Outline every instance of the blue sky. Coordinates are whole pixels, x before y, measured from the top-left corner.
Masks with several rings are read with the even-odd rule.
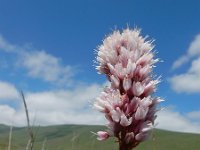
[[[128,0],[124,1],[116,0],[85,0],[61,1],[43,0],[27,1],[23,0],[13,1],[0,0],[0,87],[1,91],[0,98],[0,110],[5,113],[0,117],[1,122],[9,124],[15,117],[17,125],[23,125],[25,121],[22,104],[18,95],[17,90],[22,89],[27,97],[31,115],[38,117],[38,124],[61,124],[65,123],[96,124],[104,122],[101,116],[90,108],[92,102],[102,89],[106,81],[104,75],[98,75],[95,69],[93,61],[95,58],[94,50],[102,41],[105,36],[109,34],[115,29],[123,30],[127,25],[131,28],[138,27],[142,29],[142,35],[149,35],[150,39],[155,39],[155,49],[157,53],[156,57],[160,58],[164,61],[156,65],[155,74],[162,76],[162,81],[159,86],[156,94],[162,97],[166,100],[162,105],[166,109],[160,113],[159,123],[158,127],[171,130],[175,130],[187,132],[200,132],[200,102],[199,98],[200,92],[200,24],[199,16],[200,12],[200,2],[197,0],[168,0],[164,1],[154,0],[149,1],[139,0]],[[170,121],[178,122],[174,126],[168,125]],[[50,120],[48,114],[52,116]],[[84,117],[88,119],[83,120]]]

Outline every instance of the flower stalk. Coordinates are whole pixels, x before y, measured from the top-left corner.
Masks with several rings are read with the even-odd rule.
[[[156,117],[155,113],[157,112],[157,104],[163,100],[158,97],[153,97],[152,95],[156,90],[156,86],[159,82],[159,79],[154,79],[152,72],[155,63],[159,61],[158,59],[154,59],[153,47],[152,42],[147,40],[140,35],[140,31],[136,29],[132,30],[126,28],[122,33],[115,31],[110,35],[105,38],[102,45],[98,47],[97,54],[97,62],[98,64],[97,69],[100,74],[105,74],[111,84],[107,87],[104,90],[97,99],[94,104],[94,107],[98,110],[103,113],[108,121],[107,125],[108,129],[107,131],[101,131],[97,132],[97,140],[105,140],[112,136],[117,138],[117,140],[119,143],[119,150],[131,150],[138,145],[143,141],[149,138],[154,125],[154,121]]]

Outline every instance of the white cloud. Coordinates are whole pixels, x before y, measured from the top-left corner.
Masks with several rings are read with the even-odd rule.
[[[44,81],[60,85],[67,85],[71,84],[72,79],[70,78],[73,76],[75,69],[73,68],[69,65],[63,65],[62,62],[61,58],[56,57],[50,54],[43,50],[36,50],[31,46],[30,45],[20,46],[12,44],[5,39],[1,36],[0,37],[0,50],[1,50],[15,56],[15,64],[19,64],[17,65],[19,69],[24,68],[26,69],[27,73],[28,76],[32,78],[42,79]],[[5,61],[4,64],[8,64]]]
[[[200,93],[200,56],[199,58],[193,61],[192,64],[187,72],[182,74],[176,75],[170,78],[169,81],[173,90],[175,90],[177,92],[195,93]]]
[[[7,82],[1,81],[0,82],[0,100],[3,100],[1,99],[5,100],[9,99],[10,100],[17,99],[19,98],[19,94],[17,90],[14,85],[11,84]]]
[[[166,109],[164,110],[159,112],[158,115],[158,119],[157,117],[156,121],[158,124],[157,128],[173,131],[183,132],[192,133],[200,133],[200,123],[199,119],[195,118],[197,119],[193,120],[195,119],[191,120],[186,113],[186,115],[181,114],[178,112],[174,110],[170,109]]]
[[[176,69],[183,65],[183,64],[187,62],[192,58],[198,56],[200,56],[200,34],[199,34],[195,37],[194,41],[192,41],[187,51],[187,54],[184,55],[179,58],[173,63],[172,68],[172,69]]]
[[[192,57],[193,56],[200,55],[200,34],[198,34],[195,38],[193,42],[192,40],[192,44],[191,42],[189,49],[188,50],[188,55]]]
[[[32,115],[36,115],[36,119],[38,123],[45,124],[64,124],[68,123],[87,124],[97,124],[101,123],[101,119],[104,117],[96,117],[98,113],[94,110],[92,108],[92,104],[91,104],[100,93],[101,89],[102,89],[101,85],[94,84],[92,85],[87,85],[74,88],[76,89],[70,90],[66,90],[50,91],[38,93],[28,93],[26,97],[29,108],[30,112],[31,110]]]
[[[200,110],[198,111],[194,111],[190,112],[187,114],[188,118],[192,119],[193,120],[198,120],[200,123]]]
[[[7,105],[0,105],[0,113],[1,111],[0,120],[1,124],[5,124],[10,125],[13,123],[13,117],[16,112],[15,109]]]
[[[22,52],[19,58],[19,64],[26,69],[27,69],[28,73],[29,76],[35,78],[43,79],[44,81],[51,82],[59,84],[64,83],[62,84],[67,84],[67,83],[72,75],[73,75],[74,71],[71,66],[63,66],[60,59],[52,55],[51,55],[44,51],[34,51],[30,52]]]
[[[183,55],[185,56],[182,56],[175,61],[172,66],[172,69],[176,69],[180,67],[181,65],[189,61],[189,57],[187,55]]]
[[[36,120],[35,123],[36,124],[44,125],[55,124],[102,124],[104,119],[103,115],[99,115],[98,111],[92,109],[92,103],[99,94],[102,89],[102,85],[94,84],[90,85],[79,86],[72,90],[65,90],[49,91],[34,93],[30,92],[25,94],[26,99],[31,120]],[[8,112],[8,118],[12,118],[14,119],[9,121],[12,122],[16,125],[25,125],[26,123],[24,108],[22,101],[19,101],[20,105],[20,109],[15,109],[8,105],[6,107],[4,111]],[[2,123],[8,122],[7,117],[6,120],[3,117],[0,121]],[[12,109],[15,112],[10,113]]]
[[[18,49],[16,46],[11,44],[4,39],[3,36],[0,35],[0,50],[2,50],[8,52],[12,52],[16,50],[17,49]]]
[[[173,90],[180,93],[180,92],[191,93],[200,93],[200,34],[195,37],[194,41],[192,41],[186,55],[182,56],[176,61],[174,63],[172,67],[174,69],[178,68],[179,67],[188,61],[192,61],[190,68],[184,73],[175,75],[170,78],[169,81]]]

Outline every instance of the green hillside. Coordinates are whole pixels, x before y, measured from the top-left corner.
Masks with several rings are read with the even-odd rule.
[[[59,125],[57,126],[51,126],[35,128],[34,129],[37,134],[35,150],[41,150],[44,142],[45,144],[45,150],[118,150],[118,145],[114,142],[114,138],[103,142],[97,141],[95,137],[90,131],[98,131],[100,128],[101,130],[105,127],[100,126],[96,126],[74,125]],[[153,139],[143,143],[136,148],[136,150],[200,150],[200,134],[191,134],[172,132],[160,130],[155,130],[153,134]],[[13,128],[12,145],[11,150],[25,150],[26,145],[28,141],[28,135],[25,128],[17,128]],[[8,126],[0,125],[0,150],[5,150],[8,144],[8,140],[9,128]]]

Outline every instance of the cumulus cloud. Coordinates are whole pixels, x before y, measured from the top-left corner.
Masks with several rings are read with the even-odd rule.
[[[30,116],[31,119],[34,120],[34,124],[40,125],[61,124],[103,124],[104,117],[95,110],[93,110],[92,104],[95,99],[99,94],[102,89],[102,85],[94,84],[90,85],[86,85],[78,86],[75,88],[70,90],[62,89],[60,90],[39,92],[35,93],[31,92],[25,93],[27,103]],[[18,109],[13,108],[8,105],[1,105],[0,110],[3,109],[5,114],[9,118],[4,118],[1,114],[0,121],[2,123],[9,123],[9,119],[15,125],[21,126],[26,125],[26,120],[25,116],[24,107],[21,101],[19,101],[20,105]]]
[[[2,35],[0,35],[0,50],[2,50],[8,52],[12,52],[17,50],[19,48],[16,46],[11,44],[4,39]]]
[[[13,118],[15,113],[16,113],[15,109],[7,105],[0,105],[0,113],[1,111],[0,119],[0,123],[3,124],[11,125],[13,122]]]
[[[169,79],[169,81],[173,90],[175,90],[177,92],[194,93],[200,93],[200,57],[192,62],[192,64],[186,73],[178,74],[180,75],[175,75]]]
[[[6,39],[1,36],[0,37],[0,50],[15,56],[15,65],[16,63],[19,69],[23,68],[27,71],[27,75],[32,78],[35,78],[40,79],[47,82],[58,84],[69,85],[75,69],[73,69],[73,67],[69,65],[63,65],[62,63],[62,59],[54,56],[50,54],[43,50],[36,50],[32,47],[30,45],[20,46],[12,44],[6,40]]]
[[[60,83],[58,84],[64,83],[66,84],[67,82],[73,74],[74,73],[72,67],[68,65],[69,66],[63,66],[60,61],[61,61],[60,59],[52,55],[51,55],[44,51],[33,51],[29,52],[22,52],[19,58],[19,62],[20,66],[24,67],[27,71],[29,76],[35,78],[43,79],[45,81],[49,82]]]
[[[172,69],[176,69],[183,65],[183,64],[187,62],[192,58],[198,56],[200,56],[200,35],[199,33],[191,43],[188,49],[186,54],[182,56],[175,61],[172,66]]]
[[[7,99],[11,100],[18,99],[19,97],[19,95],[17,90],[14,85],[13,85],[9,83],[4,81],[0,81],[0,100],[5,100],[3,99],[9,100]]]
[[[194,111],[190,112],[187,114],[188,118],[192,119],[193,120],[198,120],[200,123],[200,110],[198,111]]]
[[[173,131],[183,132],[192,133],[200,133],[200,122],[198,117],[193,117],[195,118],[191,119],[192,116],[195,116],[193,112],[186,114],[182,114],[172,109],[166,109],[162,111],[161,110],[158,114],[158,117],[156,121],[158,123],[157,128]],[[188,117],[189,116],[191,117]]]
[[[191,61],[191,65],[186,72],[172,76],[169,80],[170,83],[173,90],[180,93],[182,92],[189,93],[200,93],[200,54],[200,34],[196,36],[196,38],[191,43],[186,55],[185,55],[181,57],[176,61],[174,63],[172,67],[174,69],[178,68],[186,62],[189,61]]]
[[[172,69],[177,69],[178,68],[185,63],[189,61],[190,58],[186,55],[185,55],[183,56],[182,56],[175,61],[172,66]]]

